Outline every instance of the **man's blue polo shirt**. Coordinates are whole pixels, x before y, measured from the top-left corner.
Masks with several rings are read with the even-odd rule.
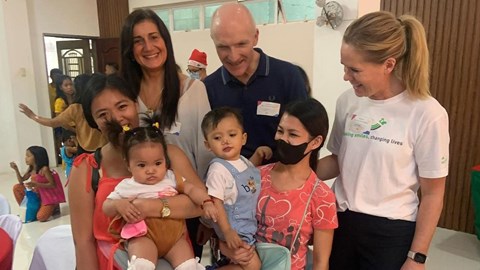
[[[242,149],[242,155],[248,158],[254,153],[257,147],[262,146],[270,146],[274,152],[276,148],[274,138],[275,134],[281,115],[285,109],[285,105],[292,101],[300,99],[306,99],[307,96],[305,83],[298,69],[298,67],[290,63],[268,56],[259,48],[254,49],[260,53],[259,63],[257,69],[246,85],[234,78],[223,66],[204,79],[210,103],[212,109],[224,106],[234,107],[240,110],[244,119],[244,128],[247,133],[247,143]],[[274,115],[262,115],[266,113],[262,109],[266,103],[275,106],[279,103],[280,107],[279,113]],[[276,160],[268,160],[269,163]]]

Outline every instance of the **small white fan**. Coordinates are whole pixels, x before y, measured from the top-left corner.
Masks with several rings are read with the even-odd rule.
[[[321,15],[318,17],[316,22],[317,26],[322,26],[326,24],[331,25],[332,29],[336,29],[343,21],[343,9],[341,5],[337,2],[335,1],[330,1],[326,3],[325,4],[325,0],[316,0],[317,7],[318,6],[322,8],[322,10]]]

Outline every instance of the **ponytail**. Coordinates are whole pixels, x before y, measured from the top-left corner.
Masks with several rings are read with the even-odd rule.
[[[401,24],[405,30],[405,35],[406,51],[401,64],[401,71],[400,75],[401,79],[405,84],[407,89],[412,96],[420,98],[424,98],[430,96],[429,85],[429,53],[424,29],[422,24],[415,18],[409,15],[404,15],[399,17]]]

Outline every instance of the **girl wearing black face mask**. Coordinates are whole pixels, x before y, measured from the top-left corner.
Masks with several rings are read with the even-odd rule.
[[[306,257],[309,240],[313,240],[314,269],[328,269],[328,264],[333,236],[333,231],[338,225],[336,214],[335,196],[328,186],[318,179],[315,173],[316,164],[318,153],[328,132],[328,116],[322,104],[313,98],[295,102],[287,106],[279,124],[275,137],[277,144],[276,154],[279,161],[275,163],[260,167],[261,173],[261,188],[258,200],[256,217],[258,222],[258,229],[255,237],[259,243],[264,242],[273,243],[284,246],[289,249],[293,246],[291,254],[291,269],[305,269],[307,261]],[[250,250],[245,249],[231,250],[221,247],[223,253],[238,262],[248,261]],[[306,205],[311,193],[314,192],[308,206]],[[292,243],[299,228],[300,232],[294,243]],[[305,217],[302,216],[307,209]]]

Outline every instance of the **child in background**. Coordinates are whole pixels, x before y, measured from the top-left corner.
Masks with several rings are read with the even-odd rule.
[[[55,116],[59,116],[69,105],[73,103],[74,95],[75,91],[74,90],[73,83],[71,77],[67,75],[58,75],[55,82],[56,84],[56,96],[54,106],[54,110]],[[65,129],[74,130],[70,123],[69,124],[61,127],[54,128],[54,137],[55,149],[57,164],[62,164],[60,151],[62,139],[62,134]]]
[[[21,175],[15,162],[11,162],[10,166],[15,172],[19,183],[14,185],[13,190],[16,201],[20,205],[25,195],[25,187],[38,192],[41,201],[41,205],[37,213],[37,220],[43,222],[48,220],[51,216],[60,212],[59,203],[65,202],[65,196],[61,181],[57,171],[49,169],[49,162],[48,155],[44,147],[37,146],[31,146],[26,151],[25,162],[29,167],[23,176]],[[31,182],[24,182],[30,178]]]
[[[119,69],[119,65],[117,63],[113,62],[110,62],[105,64],[105,75],[109,75],[118,74]]]
[[[62,112],[71,104],[72,104],[74,97],[74,89],[72,80],[70,76],[66,75],[60,75],[57,77],[56,86],[56,96],[54,106],[55,110],[54,111],[56,116],[57,116]]]
[[[185,235],[186,229],[184,220],[168,218],[170,213],[167,201],[164,201],[164,207],[161,211],[163,218],[148,218],[136,223],[131,222],[136,220],[131,217],[138,211],[131,202],[137,198],[162,198],[176,195],[180,192],[189,196],[197,205],[201,205],[205,216],[216,221],[217,211],[212,201],[205,190],[198,188],[170,170],[170,162],[166,152],[167,146],[163,135],[156,120],[150,119],[142,119],[147,122],[155,122],[146,127],[139,127],[132,130],[124,126],[125,133],[122,145],[123,154],[128,167],[132,174],[132,178],[126,178],[116,186],[114,191],[108,196],[104,206],[112,200],[125,200],[125,206],[117,210],[117,216],[111,224],[110,230],[114,232],[117,225],[115,221],[122,218],[128,223],[122,226],[120,237],[128,240],[128,252],[130,259],[128,269],[154,269],[158,258],[163,257],[176,269],[200,270],[205,268],[196,261],[190,244]]]
[[[77,145],[76,140],[75,133],[72,132],[67,130],[64,130],[62,136],[62,141],[63,145],[60,150],[61,155],[65,171],[65,174],[68,180],[73,163],[77,153]]]
[[[255,208],[260,190],[260,172],[252,163],[240,154],[242,146],[246,143],[247,135],[243,129],[243,118],[234,108],[222,107],[213,110],[206,114],[201,124],[206,147],[215,154],[216,158],[211,161],[207,174],[206,183],[209,194],[213,199],[218,211],[218,223],[212,224],[215,231],[220,240],[224,240],[230,248],[234,249],[242,246],[244,240],[248,245],[254,245],[255,241],[254,237],[257,229],[257,222],[255,218]],[[267,147],[259,147],[251,158],[259,165],[263,160],[271,157],[271,149]],[[230,264],[228,269],[260,269],[261,265],[259,257],[256,253],[248,265],[238,265]]]
[[[50,70],[49,75],[51,81],[48,85],[49,100],[51,108],[51,117],[54,117],[55,115],[54,110],[55,112],[54,105],[57,94],[56,93],[56,83],[57,76],[62,75],[63,75],[63,71],[57,68],[54,68]]]
[[[60,128],[60,132],[62,127],[75,127],[70,131],[75,132],[77,145],[77,156],[85,152],[90,152],[92,153],[97,149],[105,145],[107,142],[106,138],[101,134],[100,130],[90,127],[84,115],[81,100],[87,84],[91,77],[89,74],[81,74],[74,78],[75,97],[74,101],[61,113],[59,115],[52,118],[43,117],[33,112],[27,105],[20,103],[19,106],[20,112],[37,123],[42,125],[54,128]]]

